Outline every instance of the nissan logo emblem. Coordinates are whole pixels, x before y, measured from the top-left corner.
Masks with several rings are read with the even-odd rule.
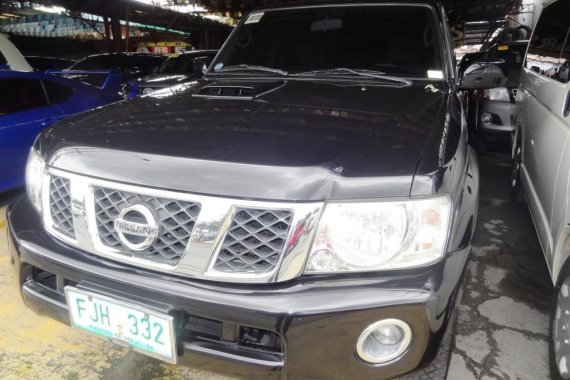
[[[125,208],[120,212],[118,216],[114,221],[114,228],[118,235],[121,242],[127,247],[136,251],[140,251],[145,249],[152,245],[159,233],[159,227],[153,214],[149,208],[142,204],[136,204]]]

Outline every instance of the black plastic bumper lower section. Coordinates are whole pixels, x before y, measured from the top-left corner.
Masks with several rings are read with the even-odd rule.
[[[71,285],[129,300],[152,308],[166,310],[175,317],[179,364],[246,378],[359,379],[380,379],[393,378],[417,369],[430,363],[436,355],[454,308],[470,247],[446,255],[446,259],[433,266],[416,270],[353,276],[328,276],[308,277],[283,284],[257,285],[243,285],[212,283],[168,276],[128,266],[79,251],[57,241],[46,234],[35,211],[23,197],[8,209],[12,255],[19,273],[22,295],[26,304],[36,312],[69,324],[69,319],[63,288]],[[359,359],[355,351],[355,344],[361,332],[371,323],[384,318],[396,318],[406,321],[413,329],[413,339],[410,349],[401,358],[382,366],[370,365]]]
[[[513,131],[514,127],[515,104],[503,101],[495,101],[483,100],[480,109],[479,118],[478,122],[481,129],[484,132],[486,137],[492,137],[508,139]],[[490,115],[491,121],[484,123],[481,119],[484,114]]]

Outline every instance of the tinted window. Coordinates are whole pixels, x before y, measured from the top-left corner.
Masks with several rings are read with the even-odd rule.
[[[5,94],[9,94],[9,96],[4,96],[2,102],[0,102],[0,115],[8,114],[30,110],[48,105],[48,102],[40,80],[19,78],[0,78],[0,93]]]
[[[355,6],[320,7],[273,11],[250,15],[229,40],[221,54],[214,64],[214,70],[241,64],[264,66],[284,70],[290,73],[337,68],[364,69],[380,71],[386,74],[425,78],[429,70],[442,71],[441,49],[438,45],[439,37],[436,30],[433,10],[429,7],[397,5],[359,5]]]
[[[70,69],[79,70],[108,70],[114,68],[120,68],[122,65],[123,56],[119,55],[97,55],[87,57],[79,61],[70,67]]]
[[[128,63],[129,68],[133,68],[137,67],[141,69],[143,74],[150,74],[154,69],[162,64],[167,58],[162,56],[145,56],[143,55],[139,56],[136,55],[129,57]]]
[[[194,70],[194,60],[195,58],[204,56],[208,58],[208,65],[215,55],[211,53],[195,54],[187,54],[189,53],[176,56],[170,58],[166,61],[158,68],[157,73],[164,74],[188,73],[192,73]]]
[[[53,104],[57,104],[63,102],[72,96],[74,92],[74,88],[58,83],[50,81],[43,81],[50,103]]]
[[[568,50],[565,44],[568,40],[570,25],[570,2],[564,0],[560,0],[546,7],[545,7],[541,15],[528,50],[526,65],[527,68],[546,76],[556,80],[567,81],[567,74],[565,79],[560,76],[562,65],[568,62]]]

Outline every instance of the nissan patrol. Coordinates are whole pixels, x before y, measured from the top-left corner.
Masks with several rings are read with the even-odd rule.
[[[460,94],[461,90],[505,85],[505,74],[493,63],[474,63],[456,84],[452,44],[443,8],[433,0],[306,3],[264,9],[245,15],[197,86],[187,84],[72,117],[41,133],[30,153],[27,169],[27,195],[15,201],[7,212],[12,254],[25,303],[35,311],[162,360],[248,378],[382,379],[406,376],[433,378],[445,376],[456,308],[476,222],[479,187],[478,162],[467,140],[467,129]]]

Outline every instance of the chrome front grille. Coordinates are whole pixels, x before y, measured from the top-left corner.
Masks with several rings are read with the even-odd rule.
[[[199,195],[107,181],[50,168],[42,180],[47,190],[43,192],[43,217],[46,230],[55,237],[88,253],[131,266],[179,276],[226,282],[255,283],[266,283],[286,281],[301,276],[324,202],[288,202],[258,201]],[[135,224],[144,230],[139,231],[130,229]]]
[[[286,211],[241,208],[236,210],[229,229],[223,242],[214,267],[217,270],[224,272],[243,273],[260,273],[272,271],[278,263],[280,255],[283,250],[291,224],[293,216],[292,212]]]
[[[190,202],[143,195],[100,187],[94,187],[95,213],[99,238],[105,246],[121,251],[126,254],[139,256],[148,260],[164,264],[175,265],[180,261],[186,249],[200,211],[200,203]],[[155,213],[159,230],[159,234],[150,247],[140,251],[133,252],[120,241],[118,234],[114,227],[114,222],[124,208],[135,205],[136,204],[144,204]]]
[[[70,180],[65,178],[53,176],[50,181],[49,198],[49,202],[51,217],[53,221],[53,227],[60,233],[70,238],[75,238],[75,234],[71,209]]]

